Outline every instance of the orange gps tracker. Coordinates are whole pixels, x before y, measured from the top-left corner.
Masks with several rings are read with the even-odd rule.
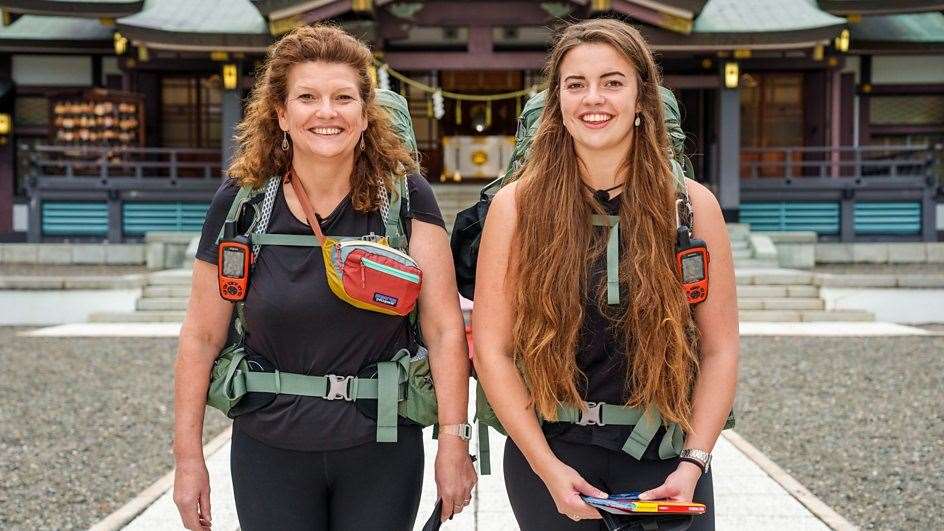
[[[689,304],[697,304],[707,299],[709,289],[708,268],[710,259],[706,243],[701,240],[691,238],[687,226],[678,227],[676,252],[677,266],[681,275],[683,291]]]
[[[220,294],[223,299],[233,302],[243,301],[247,293],[252,254],[250,239],[245,236],[233,236],[234,229],[228,223],[224,230],[224,237],[218,245],[218,279]]]

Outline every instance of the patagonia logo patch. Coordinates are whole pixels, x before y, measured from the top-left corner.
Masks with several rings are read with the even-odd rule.
[[[398,304],[398,299],[394,297],[377,292],[378,293],[374,293],[373,298],[374,302],[394,307]]]

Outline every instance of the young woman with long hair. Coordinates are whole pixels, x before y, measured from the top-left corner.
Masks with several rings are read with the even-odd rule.
[[[410,207],[404,228],[409,238],[409,253],[423,272],[419,299],[420,319],[436,390],[440,427],[466,423],[469,366],[448,241],[442,217],[431,190],[376,99],[369,73],[372,57],[367,47],[340,29],[326,26],[298,27],[271,46],[237,133],[238,150],[227,177],[211,204],[194,264],[191,297],[181,332],[175,371],[175,501],[187,529],[210,528],[209,482],[200,443],[211,366],[226,341],[234,305],[220,297],[217,284],[217,236],[240,185],[259,186],[273,176],[280,176],[267,232],[315,237],[307,220],[315,220],[326,235],[359,237],[385,233],[381,204],[383,195],[399,193],[394,180],[407,174]],[[423,442],[419,425],[399,425],[397,443],[376,443],[377,422],[361,412],[352,401],[278,393],[267,405],[235,417],[231,455],[231,466],[237,512],[242,530],[410,530],[417,514],[423,475]],[[284,374],[357,376],[412,344],[409,318],[363,310],[340,299],[329,287],[321,248],[269,245],[257,255],[245,301],[246,347]],[[441,428],[436,459],[436,480],[445,518],[468,506],[475,479],[466,441]]]
[[[718,203],[708,190],[690,179],[685,183],[694,211],[694,236],[707,242],[710,253],[710,297],[691,311],[676,266],[676,195],[659,91],[661,77],[648,47],[636,29],[619,21],[598,19],[581,22],[564,29],[552,50],[545,70],[547,89],[546,107],[530,151],[516,181],[499,191],[490,207],[479,252],[473,320],[476,370],[490,402],[509,435],[504,458],[506,487],[518,522],[523,530],[598,529],[600,514],[579,496],[642,491],[641,498],[704,502],[709,514],[697,517],[693,529],[713,529],[711,474],[705,458],[715,444],[734,400],[739,345],[734,275],[729,240]],[[622,450],[634,432],[634,425],[581,425],[558,418],[561,408],[579,409],[589,416],[588,403],[602,403],[660,413],[662,421],[637,458]],[[606,252],[607,228],[590,223],[594,215],[618,216],[620,305],[608,305]],[[706,453],[687,459],[677,457],[682,448]]]

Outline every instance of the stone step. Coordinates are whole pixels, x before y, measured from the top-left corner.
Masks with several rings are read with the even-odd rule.
[[[751,249],[747,248],[742,248],[740,249],[732,249],[732,254],[735,259],[746,259],[751,258],[753,253]]]
[[[732,239],[730,243],[733,250],[740,249],[749,249],[750,245],[749,241],[745,239],[740,240],[736,240]]]
[[[737,285],[737,292],[738,299],[763,298],[779,298],[790,297],[815,298],[819,296],[818,287],[810,285]]]
[[[89,322],[182,322],[186,313],[182,311],[142,311],[140,312],[100,312],[92,313],[89,317]]]
[[[163,286],[190,286],[192,279],[192,270],[188,269],[175,269],[152,274],[148,276],[148,285],[154,286],[158,285]]]
[[[742,258],[737,258],[735,255],[735,264],[737,268],[767,269],[777,268],[779,264],[776,259],[757,259],[748,257]]]
[[[817,310],[739,310],[739,320],[745,322],[817,322],[826,321],[851,322],[874,321],[874,316],[869,312],[854,310],[837,310],[833,311]]]
[[[190,291],[190,286],[159,285],[157,286],[148,286],[144,288],[143,297],[148,298],[185,298],[189,297]]]
[[[785,271],[781,272],[773,271],[769,273],[754,270],[750,271],[736,271],[736,281],[738,285],[813,285],[813,274],[806,272],[791,272]],[[738,262],[736,266],[740,267],[742,263]]]
[[[824,300],[817,298],[747,298],[743,299],[738,299],[737,305],[740,310],[820,310],[824,309]]]
[[[139,298],[136,302],[136,309],[139,311],[181,311],[186,310],[188,298]]]
[[[875,321],[875,316],[871,312],[860,310],[824,310],[820,311],[806,311],[802,312],[802,317],[804,322],[812,322],[835,321],[852,322]]]

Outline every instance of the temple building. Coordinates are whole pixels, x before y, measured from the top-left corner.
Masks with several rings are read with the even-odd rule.
[[[714,191],[728,220],[743,222],[760,231],[815,231],[822,241],[933,241],[942,239],[944,191],[944,1],[810,0],[584,0],[534,1],[252,0],[0,0],[0,241],[139,240],[148,231],[197,231],[233,151],[232,134],[267,46],[297,25],[331,21],[368,42],[375,55],[377,84],[399,92],[409,100],[423,166],[447,216],[476,199],[478,188],[501,173],[514,142],[517,115],[527,98],[542,86],[542,68],[555,28],[572,21],[597,17],[619,18],[638,26],[656,53],[666,85],[674,91],[683,108],[683,126],[697,179]]]

